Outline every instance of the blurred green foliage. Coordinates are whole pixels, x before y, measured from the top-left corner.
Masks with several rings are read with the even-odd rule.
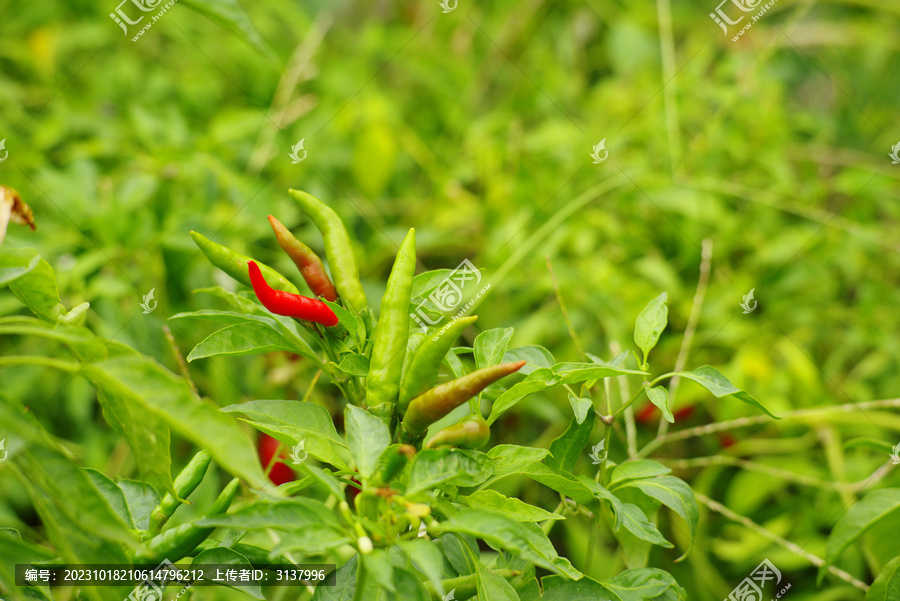
[[[775,411],[889,398],[900,390],[900,291],[899,172],[886,155],[900,137],[896,129],[899,7],[888,3],[836,0],[824,3],[782,0],[736,44],[708,18],[714,2],[673,3],[674,67],[666,68],[654,4],[590,1],[466,3],[443,15],[437,2],[278,2],[247,4],[249,22],[236,2],[192,3],[218,5],[218,23],[178,3],[135,44],[108,18],[114,3],[48,1],[7,6],[0,24],[0,121],[9,156],[0,166],[0,183],[15,187],[34,210],[38,231],[11,226],[5,245],[36,248],[55,268],[66,307],[89,301],[88,324],[96,333],[128,344],[178,369],[161,329],[175,312],[218,306],[216,298],[191,291],[223,282],[190,242],[190,229],[269,263],[300,281],[274,241],[264,216],[272,212],[317,251],[322,241],[286,198],[287,187],[301,188],[333,203],[357,239],[363,280],[374,300],[406,228],[417,227],[421,269],[453,268],[466,257],[490,275],[548,219],[586,191],[607,181],[609,187],[534,246],[479,307],[479,328],[515,327],[514,345],[542,344],[558,358],[577,358],[547,267],[548,256],[581,348],[605,358],[630,347],[631,327],[641,307],[664,290],[669,295],[669,324],[655,352],[659,365],[674,365],[690,315],[705,237],[713,241],[711,276],[688,365],[713,364]],[[885,410],[736,430],[737,444],[724,450],[715,435],[695,438],[656,450],[655,457],[687,458],[724,452],[827,481],[864,480],[885,458],[864,449],[841,450],[841,440],[864,436],[900,441],[900,417]],[[791,599],[860,599],[860,592],[834,580],[817,592],[809,563],[717,514],[705,512],[690,559],[675,565],[673,551],[654,551],[650,564],[671,571],[695,600],[720,599],[766,556],[796,583]],[[696,489],[821,556],[826,533],[851,497],[726,465],[679,471]],[[127,476],[136,470],[125,446],[105,425],[88,383],[32,367],[3,371],[3,392],[29,402],[48,430],[79,444],[83,464]],[[190,365],[200,391],[222,406],[254,398],[302,398],[315,372],[311,365],[276,355],[211,359]],[[521,404],[495,442],[549,443],[569,422],[566,398],[537,396]],[[684,381],[672,408],[697,407],[677,428],[750,415],[742,403],[723,403]],[[841,566],[860,578],[889,559],[875,541],[870,557],[848,552]],[[587,534],[575,525],[555,529],[562,552],[581,562]],[[202,323],[168,322],[184,354],[212,330]],[[4,482],[0,521],[20,525],[31,517],[12,514],[28,503]],[[593,570],[602,577],[618,573],[623,561],[597,546]],[[43,341],[0,339],[3,354],[43,352]],[[594,166],[589,149],[605,137],[610,159]],[[138,303],[152,287],[160,304],[154,313],[143,315]],[[287,152],[303,138],[308,159],[292,165]],[[744,315],[738,303],[752,287],[760,306]],[[0,293],[0,315],[21,310],[13,296]],[[314,394],[336,407],[336,389],[320,386]],[[638,426],[641,444],[656,436],[654,423]],[[177,440],[175,463],[186,461],[189,445]],[[531,484],[525,499],[550,494]]]

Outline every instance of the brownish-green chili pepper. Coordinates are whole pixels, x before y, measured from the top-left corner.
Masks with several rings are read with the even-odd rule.
[[[412,280],[414,275],[416,258],[415,245],[415,229],[410,229],[398,253],[382,300],[379,318],[373,336],[373,345],[369,370],[366,381],[366,404],[370,409],[384,405],[389,408],[388,414],[392,413],[397,400],[408,338],[409,321],[408,317]],[[376,409],[376,413],[383,412]]]
[[[191,236],[196,244],[211,263],[231,277],[251,288],[252,286],[248,273],[248,263],[253,259],[235,252],[228,248],[213,242],[195,231],[190,231]],[[281,274],[262,263],[257,261],[264,276],[273,288],[295,294],[299,292],[297,288]]]
[[[290,196],[310,218],[322,234],[327,257],[339,296],[354,310],[359,313],[369,305],[359,279],[359,272],[349,236],[342,221],[335,211],[316,198],[304,192],[296,190],[289,190]]]
[[[235,478],[226,486],[203,518],[181,525],[166,531],[150,540],[147,544],[154,562],[168,558],[172,562],[179,560],[187,555],[210,535],[214,531],[215,527],[202,527],[196,523],[206,517],[210,517],[225,513],[229,508],[237,493],[239,485],[239,479]]]
[[[166,494],[155,509],[151,512],[150,521],[150,533],[157,533],[187,497],[195,490],[202,480],[211,461],[210,454],[205,450],[201,450],[190,461],[174,480],[173,485],[177,498],[170,493]]]
[[[332,309],[319,300],[274,289],[268,285],[255,261],[250,260],[248,269],[250,278],[256,296],[269,311],[276,314],[321,324],[328,327],[337,325],[339,321]]]
[[[458,423],[441,430],[427,442],[426,448],[456,447],[470,449],[477,449],[483,447],[490,440],[490,429],[483,417],[479,415],[470,415]]]
[[[407,438],[418,438],[431,424],[445,416],[451,411],[479,393],[490,384],[520,369],[527,362],[523,360],[518,362],[485,367],[465,376],[440,385],[413,399],[410,403],[402,423]]]
[[[437,379],[441,364],[444,358],[456,339],[466,328],[477,320],[477,316],[459,318],[438,332],[427,337],[418,348],[404,376],[399,395],[399,411],[404,412],[412,399],[434,386]]]
[[[338,297],[335,287],[327,273],[321,260],[315,252],[296,238],[286,227],[273,216],[269,214],[268,218],[280,246],[289,256],[297,267],[305,281],[314,295],[324,297],[327,301],[335,302]]]

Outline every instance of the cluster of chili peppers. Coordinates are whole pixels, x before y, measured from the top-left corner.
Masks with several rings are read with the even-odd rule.
[[[486,367],[454,380],[435,386],[442,362],[459,335],[477,320],[477,316],[462,318],[451,323],[441,335],[422,339],[409,333],[409,311],[416,260],[416,236],[411,228],[398,252],[381,303],[379,317],[376,324],[360,280],[356,260],[347,230],[335,211],[306,192],[290,190],[290,196],[320,231],[333,281],[326,271],[323,261],[274,217],[268,216],[278,243],[294,262],[315,298],[304,296],[282,275],[262,263],[214,243],[193,231],[191,235],[210,262],[238,281],[251,287],[264,307],[275,314],[295,318],[311,327],[314,323],[324,327],[318,333],[325,339],[340,337],[339,319],[328,303],[338,303],[346,310],[361,317],[370,336],[365,352],[369,360],[364,396],[354,401],[382,420],[401,443],[401,449],[382,471],[381,480],[385,485],[401,470],[415,450],[422,447],[428,427],[477,395],[492,383],[519,370],[525,361]],[[490,438],[490,429],[478,410],[457,423],[436,433],[427,444],[428,448],[453,447],[475,449],[484,446]],[[294,473],[281,459],[284,455],[277,440],[263,434],[258,447],[261,464],[271,468],[270,478],[276,485],[292,480]]]

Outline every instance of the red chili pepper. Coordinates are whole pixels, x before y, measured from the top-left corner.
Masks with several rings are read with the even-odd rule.
[[[269,311],[276,314],[318,323],[328,327],[337,325],[339,320],[333,311],[324,303],[315,299],[274,289],[270,287],[264,278],[257,264],[252,260],[248,262],[249,268],[249,276],[256,296]]]
[[[264,470],[272,461],[280,445],[282,449],[279,458],[287,458],[287,453],[282,444],[276,439],[262,432],[258,441],[258,455]],[[271,482],[276,485],[279,485],[296,480],[296,476],[293,470],[285,463],[277,459],[268,475]]]

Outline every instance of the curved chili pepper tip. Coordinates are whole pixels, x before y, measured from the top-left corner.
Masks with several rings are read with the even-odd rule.
[[[249,275],[255,294],[266,309],[275,314],[313,322],[329,327],[337,325],[339,321],[334,312],[324,302],[297,294],[293,294],[273,289],[269,286],[255,261],[250,260],[248,263]]]

